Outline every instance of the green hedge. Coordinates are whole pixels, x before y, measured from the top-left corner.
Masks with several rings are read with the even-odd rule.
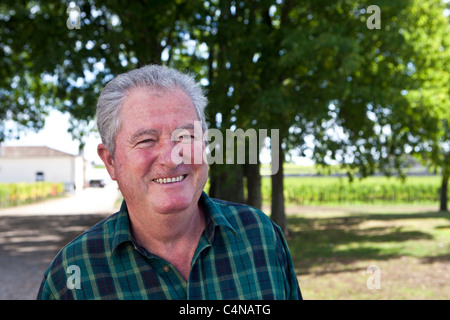
[[[14,206],[39,202],[52,197],[56,197],[64,193],[65,189],[63,183],[39,182],[34,183],[14,183],[0,184],[0,208]]]

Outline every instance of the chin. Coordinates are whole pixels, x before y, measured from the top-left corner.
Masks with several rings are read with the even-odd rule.
[[[153,209],[160,213],[168,214],[175,213],[188,209],[192,205],[193,201],[193,197],[185,196],[179,196],[173,197],[170,196],[166,197],[162,197],[152,204]]]

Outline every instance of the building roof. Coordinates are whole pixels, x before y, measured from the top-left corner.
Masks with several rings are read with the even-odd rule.
[[[44,146],[0,146],[0,158],[19,158],[40,157],[75,157],[74,155]]]

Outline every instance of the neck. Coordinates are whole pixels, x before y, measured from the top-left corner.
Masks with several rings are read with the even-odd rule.
[[[194,208],[189,208],[185,211],[174,213],[164,214],[145,212],[136,212],[129,208],[129,213],[131,224],[131,230],[136,241],[142,246],[150,252],[164,259],[176,267],[186,280],[189,274],[191,261],[201,235],[205,227],[205,221],[202,208],[196,203]]]

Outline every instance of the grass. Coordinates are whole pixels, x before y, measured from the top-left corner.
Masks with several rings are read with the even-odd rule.
[[[290,234],[287,238],[300,283],[304,299],[450,299],[450,213],[427,211],[417,212],[413,211],[389,212],[385,206],[377,213],[374,206],[370,212],[351,210],[342,210],[334,211],[327,208],[322,211],[317,208],[313,211],[288,216]],[[381,289],[368,289],[366,283],[371,274],[366,272],[370,265],[377,265],[381,271]]]

